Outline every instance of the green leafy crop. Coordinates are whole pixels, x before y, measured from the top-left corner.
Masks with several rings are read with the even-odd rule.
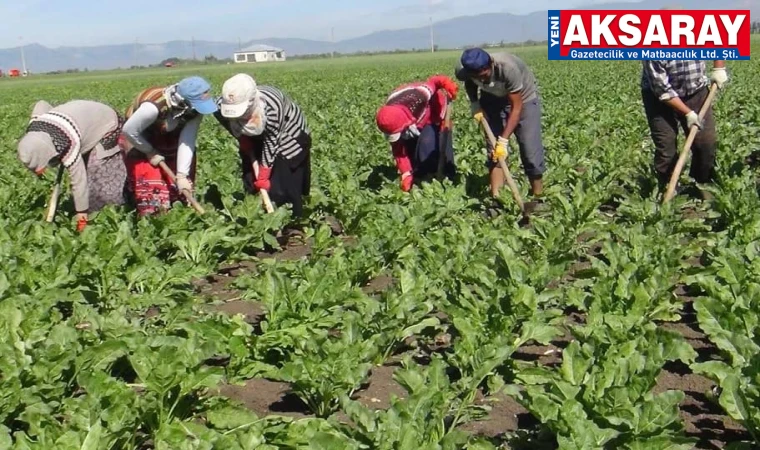
[[[14,148],[36,100],[58,103],[77,98],[95,98],[123,110],[140,89],[200,73],[212,82],[215,95],[241,65],[124,71],[0,80],[0,185],[0,449],[54,449],[383,449],[396,450],[521,448],[679,450],[704,444],[698,425],[683,412],[688,397],[700,394],[739,425],[732,449],[760,446],[760,266],[760,203],[752,154],[760,148],[758,74],[749,62],[728,63],[732,81],[716,100],[719,180],[711,208],[683,193],[665,208],[658,205],[651,166],[652,146],[640,99],[638,62],[548,62],[545,47],[514,49],[536,73],[543,104],[543,133],[548,169],[545,179],[548,214],[532,216],[529,228],[519,225],[519,210],[505,190],[498,216],[484,214],[490,204],[483,137],[471,117],[464,89],[453,104],[454,144],[459,174],[456,180],[424,181],[408,193],[401,192],[389,145],[374,126],[375,111],[394,87],[438,73],[452,75],[459,52],[346,58],[255,66],[257,83],[279,86],[301,106],[313,131],[312,186],[304,217],[305,251],[289,248],[272,260],[261,253],[282,250],[275,234],[292,220],[288,206],[266,215],[258,196],[243,194],[236,143],[218,124],[205,118],[199,134],[197,196],[207,211],[202,217],[180,204],[160,217],[138,220],[130,209],[109,207],[94,215],[84,233],[74,231],[70,190],[65,176],[59,212],[51,225],[42,221],[54,174],[39,180],[20,165]],[[247,268],[225,284],[241,304],[258,306],[257,321],[216,311],[198,283],[226,264],[244,261]],[[534,423],[485,432],[477,427],[503,413],[487,406],[495,399],[522,406]],[[715,384],[715,395],[661,384],[673,369]],[[226,388],[255,382],[283,387],[274,401],[259,391],[246,397],[224,394]],[[525,199],[528,186],[515,146],[508,163]],[[341,222],[345,236],[335,235],[327,224],[328,215]],[[697,338],[679,335],[679,326],[700,334]],[[377,387],[375,403],[362,394]]]

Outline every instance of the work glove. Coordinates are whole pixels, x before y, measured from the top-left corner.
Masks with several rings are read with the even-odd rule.
[[[259,167],[259,171],[257,179],[254,184],[255,188],[259,190],[270,190],[271,188],[270,175],[271,177],[271,168],[261,165]]]
[[[494,150],[492,156],[492,161],[497,162],[502,158],[507,158],[507,152],[508,140],[500,136],[498,139],[497,144]]]
[[[691,127],[695,125],[701,130],[703,126],[700,119],[699,118],[698,114],[692,110],[686,116],[687,124],[687,128],[691,129]]]
[[[410,161],[408,157],[402,156],[395,156],[397,170],[400,174],[411,173],[413,169]]]
[[[416,138],[420,135],[420,132],[416,126],[416,125],[412,124],[403,132],[401,138],[405,140],[408,140]]]
[[[401,177],[401,187],[402,191],[406,192],[410,191],[413,184],[413,177],[411,173],[412,172],[405,172]]]
[[[475,121],[479,124],[483,118],[483,111],[478,101],[474,102],[473,101],[470,105],[471,112]]]
[[[725,67],[721,67],[719,68],[713,68],[710,78],[712,82],[716,83],[719,89],[722,89],[724,85],[728,80],[727,72]]]
[[[184,174],[177,174],[176,180],[176,184],[179,191],[184,191],[193,192],[193,185],[190,179]]]
[[[85,228],[87,226],[88,220],[88,215],[85,213],[79,213],[75,215],[75,219],[77,220],[76,229],[77,232],[82,232]]]
[[[158,167],[160,163],[164,161],[165,159],[161,154],[154,152],[153,153],[147,154],[150,164],[154,167]]]

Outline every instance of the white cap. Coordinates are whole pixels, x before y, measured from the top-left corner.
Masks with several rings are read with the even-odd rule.
[[[223,85],[220,110],[223,117],[230,118],[238,118],[244,115],[250,105],[251,100],[253,100],[257,92],[257,86],[255,81],[250,75],[244,74],[238,74],[228,79]]]

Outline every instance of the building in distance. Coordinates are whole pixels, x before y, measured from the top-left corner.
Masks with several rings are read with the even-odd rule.
[[[247,47],[233,54],[233,59],[235,63],[252,63],[276,61],[286,61],[286,56],[284,50],[279,48],[267,45],[260,44]]]

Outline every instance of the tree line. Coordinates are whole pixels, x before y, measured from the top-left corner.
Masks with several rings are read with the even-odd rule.
[[[760,21],[753,21],[751,25],[751,34],[760,34]]]

